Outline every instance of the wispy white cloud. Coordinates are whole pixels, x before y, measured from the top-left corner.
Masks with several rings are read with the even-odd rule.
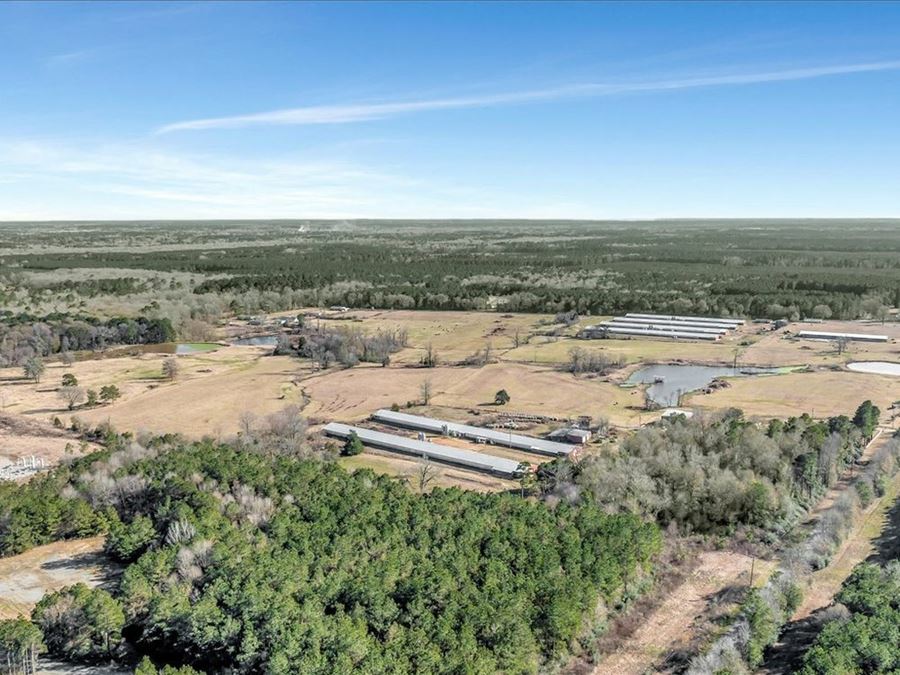
[[[547,213],[563,218],[589,217],[594,211],[586,204],[543,204],[544,195],[511,193],[497,188],[451,180],[432,181],[421,177],[401,174],[393,168],[373,167],[361,163],[290,155],[255,159],[240,155],[183,153],[154,147],[151,140],[133,143],[75,144],[46,139],[16,140],[0,138],[0,220],[110,219],[353,218],[416,218],[527,217]]]
[[[112,218],[168,217],[187,218],[315,217],[329,218],[364,217],[373,213],[397,213],[406,215],[429,210],[425,203],[453,204],[453,198],[440,194],[420,180],[350,162],[291,156],[261,159],[234,156],[179,153],[156,148],[146,143],[121,143],[100,145],[66,144],[45,140],[21,141],[0,141],[0,219],[63,217]],[[54,194],[54,200],[64,207],[58,214],[39,207],[45,194]]]
[[[104,48],[96,47],[65,52],[54,54],[46,58],[44,62],[48,68],[61,68],[75,65],[95,58]]]
[[[542,89],[484,95],[388,102],[308,106],[249,114],[180,121],[158,128],[157,134],[191,130],[240,128],[249,126],[342,124],[382,119],[421,112],[498,106],[550,101],[571,98],[603,97],[637,93],[658,93],[712,87],[746,85],[803,80],[825,77],[872,72],[900,70],[900,60],[838,65],[749,73],[743,73],[644,81],[609,83],[582,83]]]

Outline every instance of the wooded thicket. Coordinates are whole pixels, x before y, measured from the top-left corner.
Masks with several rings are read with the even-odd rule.
[[[658,529],[629,514],[607,515],[592,500],[552,507],[511,494],[480,494],[447,488],[418,496],[398,482],[363,469],[351,475],[336,465],[229,445],[156,443],[149,449],[132,444],[44,479],[59,490],[61,504],[39,482],[14,488],[19,495],[0,504],[5,512],[41,511],[44,496],[54,511],[76,503],[101,516],[110,533],[106,551],[127,566],[117,591],[108,597],[90,589],[70,589],[46,597],[33,615],[52,654],[84,660],[131,659],[143,653],[162,663],[189,664],[214,672],[233,667],[239,672],[527,673],[568,652],[592,622],[598,603],[613,604],[649,567],[661,541]],[[25,539],[20,531],[8,552],[43,541],[43,535]]]

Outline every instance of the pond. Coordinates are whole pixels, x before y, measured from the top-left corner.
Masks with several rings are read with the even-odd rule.
[[[182,354],[189,354],[209,352],[219,349],[221,345],[214,343],[177,343],[174,347],[174,353],[179,355]]]
[[[232,345],[245,346],[276,346],[278,339],[278,335],[262,335],[260,336],[255,336],[236,339],[232,341]]]
[[[847,364],[847,368],[852,371],[866,373],[887,375],[900,376],[900,363],[879,361],[867,361],[863,362],[854,362]]]
[[[662,406],[677,406],[679,395],[704,388],[716,378],[727,377],[737,377],[760,374],[772,374],[780,371],[776,368],[764,368],[717,366],[683,365],[654,365],[642,367],[636,371],[626,380],[626,384],[636,385],[641,384],[649,384],[648,395],[655,404]]]

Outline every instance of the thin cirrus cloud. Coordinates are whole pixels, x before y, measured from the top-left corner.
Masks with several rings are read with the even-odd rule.
[[[637,93],[656,93],[722,86],[734,86],[803,80],[816,78],[872,72],[900,70],[900,60],[826,66],[763,72],[623,83],[582,83],[551,88],[477,96],[360,104],[320,105],[270,111],[251,114],[180,121],[160,127],[155,133],[164,134],[179,131],[240,128],[253,126],[342,124],[383,119],[402,115],[433,111],[501,106],[577,98],[601,97]]]

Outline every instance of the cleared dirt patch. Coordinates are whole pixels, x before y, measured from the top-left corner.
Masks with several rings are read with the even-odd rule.
[[[44,594],[81,582],[91,586],[97,586],[109,581],[118,571],[108,563],[102,552],[104,536],[55,543],[35,548],[22,554],[0,559],[0,619],[15,618],[20,615],[27,616]]]
[[[733,552],[714,551],[700,553],[698,563],[688,577],[667,596],[665,600],[648,615],[642,625],[621,646],[618,650],[604,659],[593,671],[593,675],[640,675],[655,668],[669,653],[683,649],[689,645],[719,592],[725,588],[749,584],[751,568],[754,564],[751,557]],[[754,585],[764,581],[774,564],[757,560],[754,571]]]
[[[73,433],[55,428],[36,419],[4,412],[0,417],[0,468],[15,463],[21,458],[35,457],[43,460],[47,467],[53,466],[66,456],[80,454],[83,450],[90,451],[98,447],[78,440]]]

